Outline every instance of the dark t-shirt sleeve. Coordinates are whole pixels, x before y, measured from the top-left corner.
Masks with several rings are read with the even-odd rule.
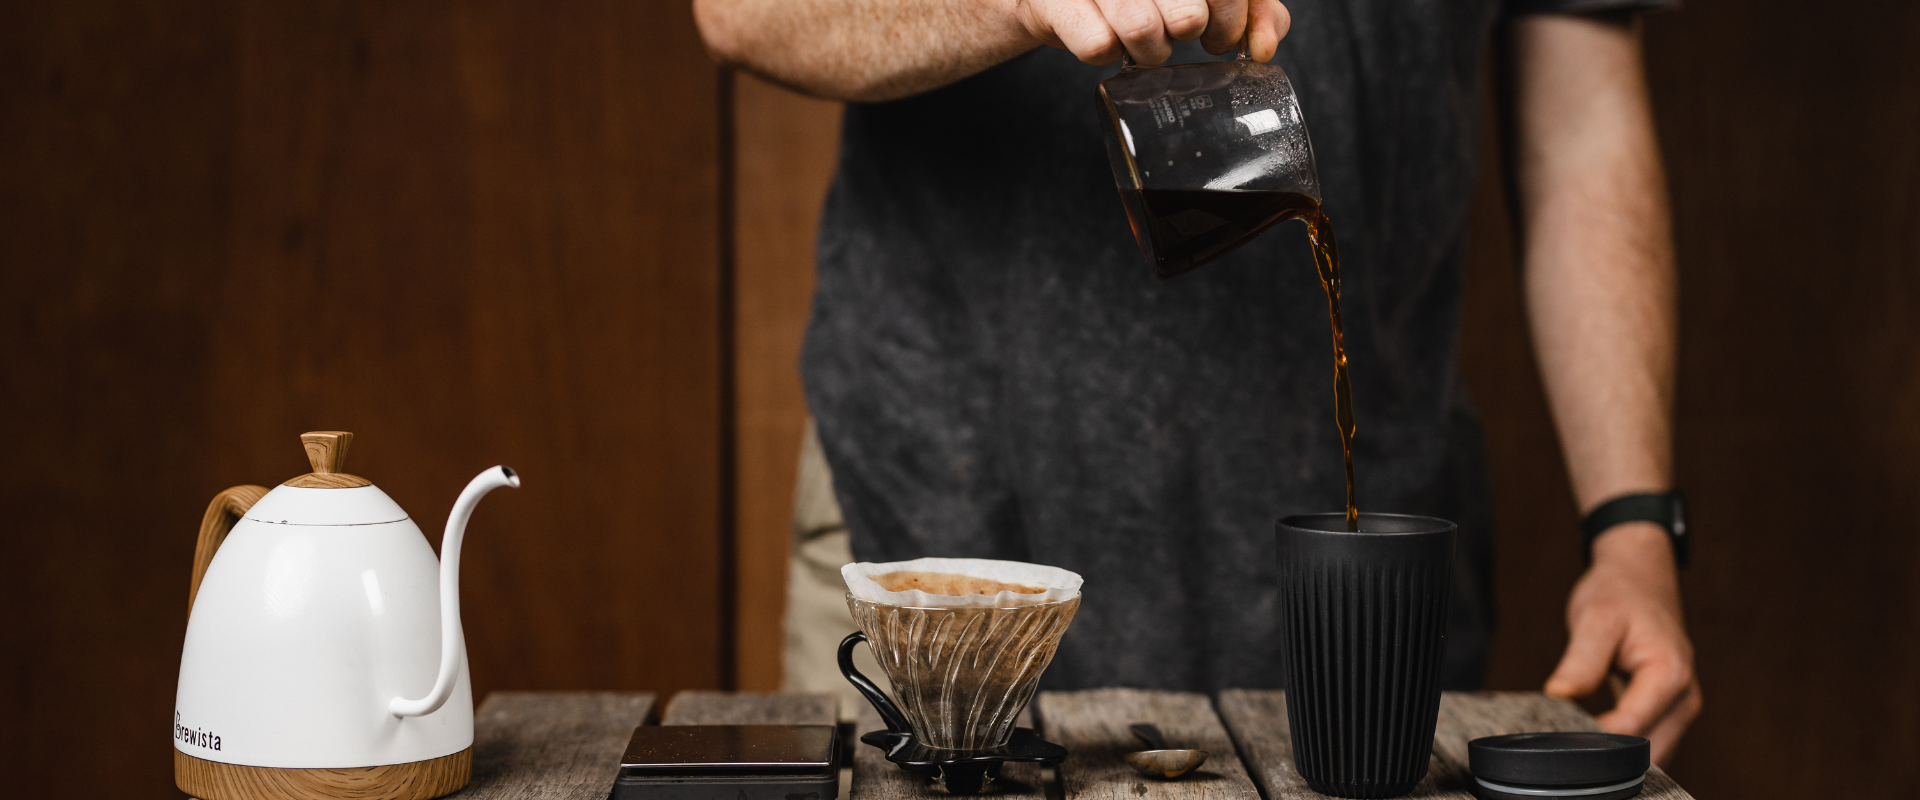
[[[1677,9],[1681,4],[1680,0],[1506,0],[1503,10],[1507,17],[1531,14],[1588,14],[1612,12],[1645,12]]]

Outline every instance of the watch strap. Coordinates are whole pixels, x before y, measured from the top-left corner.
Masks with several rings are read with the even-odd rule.
[[[1677,566],[1684,568],[1690,563],[1690,540],[1685,517],[1684,497],[1679,490],[1663,493],[1635,493],[1614,498],[1602,504],[1587,515],[1581,523],[1583,557],[1590,566],[1592,559],[1592,543],[1600,535],[1615,526],[1629,522],[1645,521],[1660,525],[1667,531],[1670,543],[1673,547]]]

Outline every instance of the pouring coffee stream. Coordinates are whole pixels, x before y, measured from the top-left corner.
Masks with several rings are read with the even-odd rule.
[[[1102,82],[1097,89],[1111,165],[1137,245],[1163,279],[1191,271],[1243,245],[1275,223],[1296,218],[1307,226],[1319,278],[1328,299],[1335,369],[1335,416],[1343,450],[1347,529],[1357,532],[1359,520],[1352,457],[1355,428],[1340,306],[1341,276],[1335,232],[1323,209],[1310,141],[1292,85],[1281,67],[1253,61],[1243,39],[1237,60],[1142,68],[1127,58],[1120,73]]]

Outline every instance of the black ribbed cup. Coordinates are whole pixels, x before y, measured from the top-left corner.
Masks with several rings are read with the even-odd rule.
[[[1443,654],[1456,525],[1438,518],[1361,513],[1359,533],[1347,533],[1344,513],[1291,516],[1277,522],[1283,666],[1295,767],[1313,790],[1324,794],[1354,798],[1387,798],[1409,793],[1427,772],[1440,700],[1439,673]]]

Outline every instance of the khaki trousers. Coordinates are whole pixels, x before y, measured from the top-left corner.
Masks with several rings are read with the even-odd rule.
[[[782,691],[839,695],[841,719],[852,721],[867,703],[839,673],[836,648],[844,637],[856,630],[845,601],[846,587],[839,568],[852,561],[848,532],[833,490],[831,471],[825,461],[813,420],[808,420],[803,437],[795,494],[785,624]],[[856,667],[867,677],[890,691],[890,685],[866,646],[855,649]]]

